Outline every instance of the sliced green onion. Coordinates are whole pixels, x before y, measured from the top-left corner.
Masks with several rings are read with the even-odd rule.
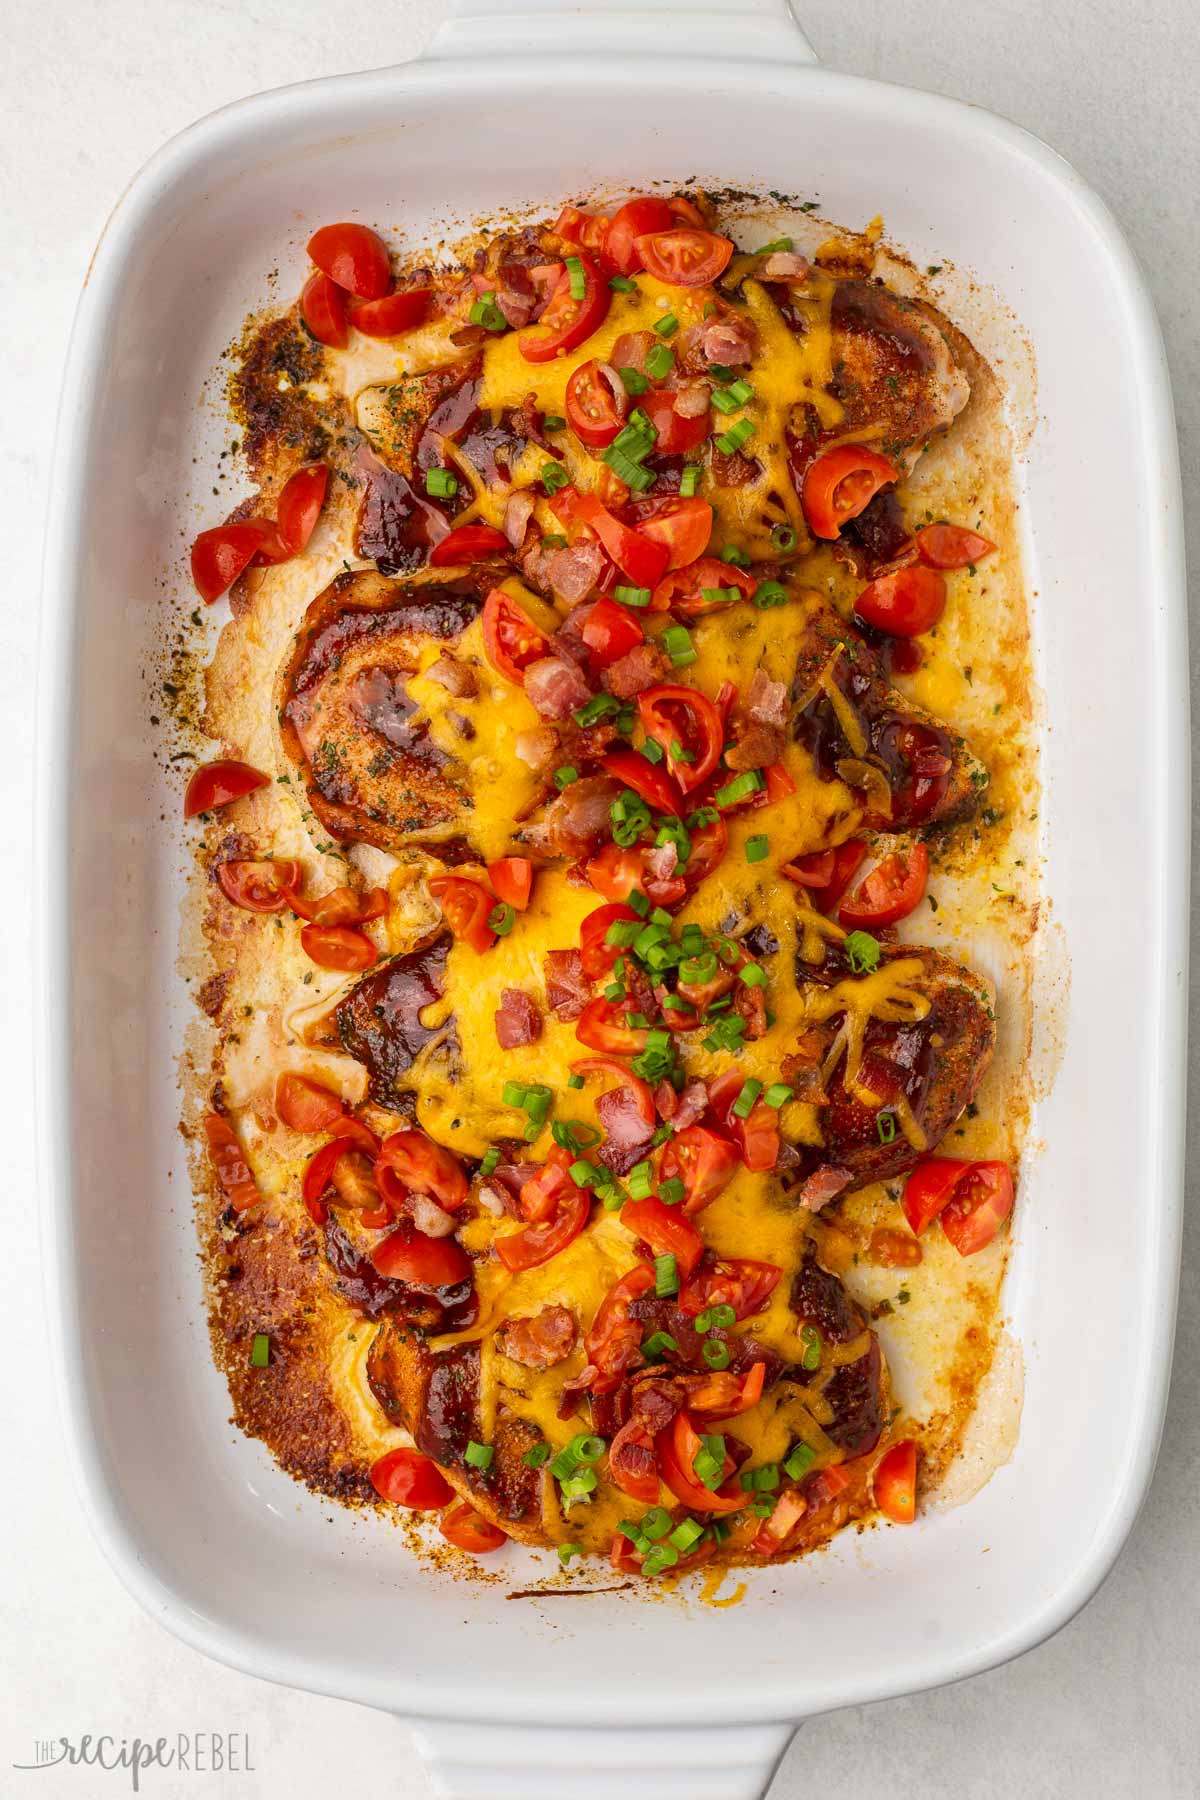
[[[747,839],[744,847],[747,863],[756,863],[765,859],[769,853],[769,837],[764,834],[756,834]]]
[[[572,1073],[568,1078],[568,1087],[576,1090],[581,1089],[585,1086],[584,1078],[577,1074]]]
[[[699,477],[699,470],[696,464],[687,464],[681,472],[679,491],[680,496],[686,498],[695,496]]]
[[[744,416],[716,439],[718,447],[724,454],[731,455],[739,451],[755,433],[755,423]]]
[[[755,963],[747,963],[738,973],[739,980],[747,987],[766,986],[767,976],[761,966]]]
[[[801,1342],[804,1347],[801,1359],[802,1367],[809,1372],[816,1371],[821,1366],[822,1340],[819,1330],[811,1324],[804,1326],[799,1334]]]
[[[511,1080],[504,1084],[502,1092],[502,1102],[507,1107],[524,1108],[527,1092],[526,1086]]]
[[[680,1354],[680,1348],[676,1340],[671,1334],[661,1331],[655,1331],[641,1346],[643,1355],[650,1361],[656,1361],[666,1352]]]
[[[727,1343],[720,1339],[707,1339],[702,1346],[702,1355],[707,1365],[713,1370],[721,1370],[727,1367],[731,1358],[731,1352]]]
[[[559,1559],[564,1568],[568,1566],[573,1557],[584,1554],[584,1546],[579,1543],[571,1542],[558,1545],[557,1554]]]
[[[451,498],[458,492],[458,480],[456,475],[451,471],[442,467],[435,467],[426,472],[426,492],[434,497]]]
[[[665,1253],[654,1258],[655,1280],[655,1293],[658,1298],[674,1297],[679,1291],[679,1275],[675,1256],[669,1253]]]
[[[605,1441],[602,1437],[581,1432],[571,1439],[567,1447],[578,1463],[591,1464],[598,1462],[603,1455],[605,1448]]]
[[[479,297],[471,307],[468,314],[470,323],[482,326],[490,332],[501,332],[507,330],[508,322],[496,304],[494,292],[487,292]]]
[[[771,533],[772,542],[776,548],[785,553],[795,548],[797,541],[797,534],[793,528],[784,524],[778,524],[773,529]]]
[[[754,1516],[765,1519],[770,1517],[774,1510],[776,1502],[773,1498],[763,1496],[753,1502],[748,1509]]]
[[[593,1190],[606,1211],[616,1211],[622,1207],[630,1196],[615,1183],[607,1183]]]
[[[878,939],[863,930],[854,930],[847,937],[843,947],[852,972],[857,973],[871,973],[878,967],[881,957],[881,945]]]
[[[741,599],[741,590],[735,586],[728,587],[708,588],[701,588],[702,597],[710,606],[721,606],[732,604]]]
[[[753,386],[743,378],[739,378],[732,382],[726,390],[738,405],[744,405],[754,396],[755,390]]]
[[[734,370],[729,366],[718,363],[709,363],[708,368],[709,374],[719,381],[727,383],[734,378]]]
[[[268,1334],[258,1333],[253,1336],[250,1361],[253,1367],[264,1368],[268,1366],[270,1361],[270,1340]]]
[[[551,1126],[552,1136],[556,1144],[577,1156],[582,1150],[593,1147],[600,1142],[601,1134],[596,1128],[578,1120],[555,1120]]]
[[[508,902],[500,902],[488,914],[488,926],[498,936],[506,936],[512,931],[516,916],[515,908]]]
[[[632,293],[637,291],[636,283],[628,277],[620,274],[615,274],[609,278],[609,287],[615,291],[623,293]]]
[[[479,1173],[481,1177],[486,1179],[493,1173],[500,1161],[500,1150],[493,1145],[485,1154],[480,1164]]]
[[[793,248],[793,240],[785,235],[761,247],[756,254],[764,256],[777,252],[790,252]]]
[[[572,1162],[568,1171],[571,1179],[577,1187],[590,1190],[607,1179],[606,1171],[601,1167],[583,1158],[579,1158]]]
[[[740,404],[733,396],[731,390],[727,388],[716,388],[711,395],[711,404],[719,412],[724,415],[728,415],[739,410]]]
[[[491,1466],[494,1456],[494,1446],[486,1445],[470,1440],[464,1453],[464,1458],[467,1464],[485,1471]]]
[[[745,1021],[739,1016],[733,1015],[713,1021],[711,1015],[718,1003],[714,1003],[704,1023],[714,1025],[710,1034],[703,1042],[704,1048],[712,1052],[726,1050],[736,1054],[743,1048],[742,1040],[745,1029]]]
[[[627,1178],[631,1196],[637,1201],[650,1197],[653,1185],[653,1171],[651,1162],[647,1159],[634,1165],[630,1170]]]
[[[879,1111],[876,1116],[876,1128],[879,1141],[882,1145],[890,1144],[895,1140],[897,1129],[896,1117],[893,1111]]]
[[[702,1437],[700,1446],[693,1460],[693,1471],[704,1486],[714,1492],[720,1485],[724,1471],[725,1453],[725,1440],[721,1434],[710,1434]]]
[[[766,1104],[776,1111],[794,1097],[794,1089],[789,1085],[782,1083],[775,1083],[768,1087],[763,1097]]]
[[[677,1204],[683,1200],[686,1192],[686,1185],[682,1178],[674,1177],[659,1183],[658,1196],[667,1206]]]
[[[568,539],[562,534],[547,534],[541,538],[541,545],[543,549],[559,549],[567,547]]]
[[[549,461],[542,466],[540,474],[547,495],[551,495],[570,484],[570,476],[568,472],[559,462]]]
[[[670,1542],[681,1552],[688,1552],[704,1534],[704,1527],[693,1519],[685,1519],[670,1532]]]
[[[815,1460],[815,1451],[807,1443],[798,1443],[781,1465],[791,1480],[798,1480],[806,1474]]]
[[[586,277],[582,262],[578,256],[569,256],[564,260],[569,279],[569,289],[572,298],[577,301],[583,300],[586,293]]]
[[[660,1574],[665,1568],[673,1566],[678,1560],[678,1552],[670,1542],[663,1542],[652,1547],[643,1559],[642,1572],[647,1575],[652,1576]]]
[[[642,890],[633,888],[627,897],[627,902],[636,913],[643,917],[647,916],[651,909],[651,903]]]
[[[753,596],[754,603],[759,609],[764,610],[786,604],[789,598],[788,592],[782,583],[775,580],[767,580],[760,583]]]
[[[610,947],[628,948],[635,942],[643,928],[638,921],[617,920],[606,929],[604,943]]]
[[[656,334],[664,338],[671,336],[678,328],[678,318],[672,313],[667,313],[655,323],[653,328]]]
[[[532,1469],[539,1469],[548,1461],[552,1450],[548,1443],[543,1442],[534,1445],[524,1452],[521,1459],[524,1465]]]
[[[601,458],[618,478],[634,491],[642,492],[652,484],[654,477],[652,472],[644,469],[639,464],[622,453],[613,444],[601,453]]]
[[[649,350],[645,359],[646,372],[654,379],[659,380],[666,376],[673,366],[675,359],[674,351],[665,343],[658,343]]]
[[[671,1532],[672,1524],[670,1515],[664,1508],[656,1506],[646,1513],[639,1522],[641,1533],[652,1542],[658,1542]]]
[[[749,567],[750,560],[749,556],[745,551],[734,545],[728,545],[721,551],[721,560],[728,565],[740,567]]]
[[[585,1468],[560,1483],[560,1492],[562,1503],[568,1507],[579,1501],[589,1501],[598,1483],[598,1479],[595,1469]]]
[[[721,788],[714,794],[713,799],[718,807],[728,807],[734,805],[758,791],[766,784],[759,770],[747,770],[738,774],[735,779]]]
[[[616,370],[627,393],[634,396],[639,396],[647,391],[649,384],[646,374],[631,366],[623,366]]]
[[[665,753],[662,746],[654,738],[648,738],[641,747],[641,753],[645,759],[655,765],[661,762]]]
[[[651,588],[617,584],[613,591],[614,598],[622,604],[636,608],[644,608],[649,606],[652,596]]]
[[[553,777],[556,787],[562,790],[580,778],[577,769],[571,765],[563,765],[555,770]]]
[[[576,723],[582,726],[588,726],[613,713],[619,711],[619,702],[612,696],[598,693],[572,715]]]
[[[666,650],[674,667],[679,668],[688,666],[697,660],[697,653],[689,631],[682,624],[669,627],[662,635],[661,642]]]
[[[732,1108],[734,1115],[743,1120],[748,1118],[762,1090],[762,1082],[754,1078],[748,1078],[744,1083]]]

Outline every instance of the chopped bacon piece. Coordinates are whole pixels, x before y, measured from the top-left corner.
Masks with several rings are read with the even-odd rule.
[[[621,790],[621,784],[606,776],[596,775],[572,783],[552,804],[546,813],[545,826],[549,842],[556,853],[575,859],[588,854],[610,835],[611,807]]]
[[[503,527],[505,536],[515,549],[520,549],[524,541],[528,523],[535,507],[535,496],[530,489],[519,489],[510,495],[506,504]]]
[[[801,282],[807,279],[810,268],[807,259],[797,253],[778,251],[768,256],[761,268],[760,273],[767,280],[788,282]]]
[[[674,391],[674,405],[676,413],[682,418],[700,417],[708,412],[711,402],[711,385],[705,380],[693,380],[682,385]]]
[[[496,1034],[500,1046],[505,1049],[523,1046],[536,1042],[542,1031],[542,1017],[531,997],[520,988],[502,989],[501,1004],[495,1015]]]
[[[531,1317],[507,1319],[498,1336],[499,1346],[503,1354],[525,1367],[543,1370],[558,1364],[569,1355],[576,1341],[577,1327],[575,1316],[563,1305],[549,1305]]]
[[[603,671],[601,678],[602,686],[619,700],[631,698],[666,678],[670,668],[668,659],[657,645],[648,642],[636,646]]]
[[[565,1023],[580,1018],[590,996],[590,985],[584,976],[581,956],[579,950],[552,950],[546,953],[544,960],[547,1004],[556,1017]]]
[[[444,688],[456,698],[474,697],[478,691],[478,684],[473,670],[457,659],[444,653],[425,671],[426,677]]]
[[[770,678],[761,668],[756,670],[747,693],[746,710],[749,717],[760,722],[782,726],[786,723],[787,711],[787,689],[784,683]]]
[[[676,1132],[682,1131],[699,1121],[708,1106],[708,1094],[704,1083],[697,1080],[688,1084],[677,1097],[677,1106],[672,1118],[672,1124]]]
[[[609,362],[618,372],[625,368],[631,368],[640,373],[644,373],[646,356],[658,340],[649,330],[621,334],[615,342],[609,356]]]
[[[654,847],[645,854],[645,865],[647,874],[659,881],[667,880],[673,875],[678,862],[678,848],[672,841],[664,845]]]
[[[556,551],[545,564],[545,576],[554,592],[559,598],[571,602],[581,601],[593,591],[605,567],[607,559],[599,542],[594,539],[582,539],[573,545]]]
[[[751,1039],[758,1039],[765,1035],[768,1028],[764,989],[760,986],[749,986],[739,983],[734,994],[734,1010],[746,1021],[746,1036]]]
[[[725,759],[729,768],[738,771],[768,768],[780,760],[786,741],[786,732],[783,726],[752,720],[746,725],[726,752]]]
[[[845,1189],[854,1177],[848,1169],[824,1163],[809,1175],[798,1190],[796,1198],[801,1206],[814,1213],[819,1211]]]
[[[541,658],[528,666],[524,673],[525,692],[532,705],[544,718],[565,720],[591,697],[591,690],[581,672],[574,664],[558,656]]]

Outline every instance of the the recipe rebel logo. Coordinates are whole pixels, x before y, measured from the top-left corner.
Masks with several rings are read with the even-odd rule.
[[[15,1771],[35,1772],[59,1766],[126,1774],[132,1793],[140,1793],[142,1776],[146,1771],[158,1769],[198,1775],[255,1773],[249,1735],[229,1732],[183,1732],[151,1739],[85,1734],[73,1739],[64,1735],[36,1741],[34,1761],[12,1763]]]

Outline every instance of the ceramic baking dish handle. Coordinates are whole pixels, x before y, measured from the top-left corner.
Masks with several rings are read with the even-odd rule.
[[[522,0],[449,0],[448,16],[425,53],[430,56],[528,55],[571,51],[726,58],[815,63],[816,55],[800,28],[788,0],[624,0]]]
[[[739,1725],[715,1728],[559,1728],[410,1721],[439,1800],[629,1800],[632,1794],[650,1794],[654,1800],[761,1800],[796,1728],[793,1724]]]

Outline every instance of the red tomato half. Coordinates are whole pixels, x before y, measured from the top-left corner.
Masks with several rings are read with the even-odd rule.
[[[249,518],[209,529],[199,534],[192,545],[190,560],[192,579],[197,590],[206,603],[212,604],[226,592],[251,563],[258,552],[274,538],[275,528],[270,521],[259,518]]]
[[[464,1500],[460,1498],[447,1507],[440,1520],[439,1529],[444,1538],[456,1547],[473,1554],[487,1554],[500,1549],[508,1541],[507,1534],[497,1526],[484,1518]]]
[[[560,496],[560,502],[565,501],[572,517],[590,527],[611,559],[632,584],[652,588],[659,582],[667,566],[668,554],[666,547],[626,525],[607,509],[594,494],[584,494],[572,489]]]
[[[678,877],[658,878],[647,873],[646,860],[651,851],[645,846],[623,849],[612,842],[585,864],[585,873],[588,881],[606,900],[626,901],[635,888],[644,893],[654,904],[669,908],[678,904],[684,897],[693,880],[692,872],[696,859],[696,837],[692,837],[693,852],[687,865],[689,876],[688,883]]]
[[[701,1439],[686,1412],[680,1411],[673,1425],[661,1432],[656,1440],[660,1474],[677,1499],[693,1511],[726,1514],[741,1510],[750,1504],[751,1495],[740,1488],[732,1459],[726,1456],[724,1477],[721,1486],[715,1492],[706,1488],[695,1473],[694,1460],[701,1447]]]
[[[466,565],[481,561],[486,561],[507,553],[512,548],[503,533],[492,527],[484,525],[466,525],[451,531],[436,545],[429,557],[430,566]]]
[[[681,1276],[685,1279],[692,1274],[703,1253],[704,1245],[699,1233],[679,1207],[669,1207],[657,1198],[651,1197],[643,1200],[627,1202],[620,1212],[621,1222],[648,1244],[655,1255],[674,1255]]]
[[[526,910],[530,899],[534,870],[533,863],[526,857],[510,856],[488,864],[488,872],[495,894],[499,900],[511,905],[518,911]]]
[[[734,1143],[698,1123],[678,1133],[666,1144],[659,1170],[659,1186],[669,1179],[682,1179],[686,1188],[681,1209],[689,1215],[702,1210],[728,1183],[738,1168],[741,1159]]]
[[[301,317],[310,334],[319,342],[333,348],[346,349],[349,338],[349,322],[347,294],[323,272],[317,272],[310,277],[302,291],[299,303]]]
[[[625,1023],[626,1013],[634,1009],[624,1003],[610,1001],[598,996],[587,1004],[575,1025],[577,1039],[581,1044],[606,1056],[634,1056],[645,1048],[648,1033],[646,1028],[632,1027]]]
[[[431,1460],[415,1449],[402,1447],[386,1453],[372,1465],[370,1473],[372,1484],[383,1499],[416,1510],[439,1510],[454,1499],[454,1491]]]
[[[958,1183],[971,1165],[960,1159],[933,1157],[919,1162],[908,1176],[902,1203],[904,1212],[912,1231],[918,1235],[942,1212]]]
[[[300,468],[288,479],[280,493],[276,508],[276,519],[273,537],[263,544],[256,554],[255,562],[275,564],[289,560],[303,551],[311,537],[326,498],[330,471],[326,463],[316,462]]]
[[[782,1270],[770,1262],[733,1258],[719,1260],[696,1271],[680,1290],[679,1308],[691,1318],[708,1308],[721,1304],[733,1306],[737,1323],[761,1311],[781,1278]]]
[[[767,1365],[764,1360],[756,1360],[740,1376],[728,1370],[711,1372],[689,1379],[687,1407],[693,1418],[698,1415],[709,1421],[734,1417],[750,1409],[761,1399],[765,1383]]]
[[[748,572],[715,558],[701,557],[696,562],[671,572],[656,586],[650,609],[657,612],[669,610],[683,617],[695,617],[720,610],[742,598],[751,598],[758,584]],[[705,596],[720,592],[724,597],[716,601]],[[735,588],[738,592],[729,598],[729,592]]]
[[[929,630],[941,618],[946,602],[946,584],[942,573],[917,562],[877,578],[860,593],[855,603],[855,613],[868,624],[890,635],[910,638]]]
[[[519,341],[522,357],[533,363],[547,362],[583,343],[603,321],[610,307],[612,290],[591,259],[580,254],[584,283],[583,299],[576,300],[571,293],[571,271],[565,267],[550,302],[537,326],[521,334]]]
[[[280,1118],[291,1129],[307,1135],[327,1130],[345,1110],[341,1097],[317,1081],[296,1071],[285,1071],[279,1075],[276,1085],[275,1106]]]
[[[929,858],[926,846],[918,840],[910,849],[905,860],[899,853],[889,854],[841,904],[837,915],[841,922],[851,927],[872,930],[894,924],[912,913],[925,895],[929,870]]]
[[[580,951],[583,973],[594,980],[607,974],[623,952],[619,946],[606,944],[605,938],[611,925],[621,922],[635,922],[641,924],[640,916],[630,907],[620,903],[610,903],[596,909],[585,917],[580,926]]]
[[[386,244],[375,232],[358,223],[339,223],[320,228],[307,243],[308,254],[317,267],[341,288],[363,300],[374,301],[388,294],[392,284],[390,260]]]
[[[609,1448],[609,1476],[623,1492],[648,1505],[656,1504],[659,1492],[659,1480],[654,1453],[653,1435],[646,1426],[632,1417],[614,1436]]]
[[[428,881],[429,892],[441,907],[445,919],[455,937],[480,954],[489,950],[497,939],[487,923],[494,904],[492,896],[478,880],[454,875],[438,875]]]
[[[591,448],[601,448],[611,443],[620,430],[628,407],[628,400],[619,378],[604,364],[592,358],[580,365],[571,376],[566,387],[565,403],[567,419],[580,442]]]
[[[881,488],[898,481],[898,471],[888,459],[860,445],[846,444],[827,450],[811,463],[804,477],[802,492],[802,504],[809,526],[817,537],[835,539],[846,521],[858,516]]]
[[[823,913],[830,913],[841,898],[867,854],[867,845],[859,840],[849,840],[833,850],[802,856],[782,868],[780,872],[788,879],[810,890],[814,906]]]
[[[667,201],[650,197],[639,197],[626,202],[617,212],[609,223],[605,247],[607,259],[618,272],[627,276],[638,272],[643,265],[635,242],[639,236],[670,230],[676,219]]]
[[[226,1199],[236,1211],[246,1210],[262,1198],[236,1135],[227,1120],[217,1113],[209,1112],[204,1116],[203,1127],[207,1141],[210,1161]]]
[[[647,736],[659,744],[665,752],[665,765],[686,795],[698,787],[714,770],[722,754],[724,739],[721,718],[713,702],[696,689],[681,685],[659,684],[637,695],[638,717]]]
[[[524,668],[550,654],[548,640],[516,600],[506,594],[498,587],[489,593],[483,609],[483,629],[486,653],[495,668],[515,685],[521,685]]]
[[[472,1266],[470,1259],[452,1236],[432,1238],[405,1223],[375,1245],[371,1255],[372,1264],[381,1275],[423,1289],[458,1287],[471,1276]]]
[[[269,860],[233,860],[217,865],[217,878],[222,891],[232,903],[246,910],[261,913],[277,913],[288,908],[290,891],[297,886],[302,876],[299,861],[287,859]]]
[[[510,1271],[515,1273],[544,1264],[560,1253],[580,1234],[587,1222],[590,1209],[590,1194],[571,1183],[561,1198],[558,1213],[551,1221],[531,1225],[522,1230],[496,1238],[496,1249],[500,1259]]]
[[[971,1165],[941,1214],[942,1230],[961,1256],[978,1253],[993,1241],[1001,1225],[1013,1210],[1014,1194],[1011,1171],[1004,1162],[978,1162]]]
[[[562,209],[554,227],[556,234],[568,242],[583,248],[600,258],[605,258],[610,220],[602,215],[589,214],[571,205],[567,205]]]
[[[642,535],[665,545],[668,551],[667,571],[672,571],[692,564],[702,557],[711,536],[713,509],[708,502],[698,498],[675,498],[667,501],[649,518],[642,522],[640,529]]]
[[[372,941],[362,931],[350,926],[307,924],[301,928],[300,939],[302,947],[311,960],[320,967],[338,972],[357,972],[371,968],[378,959],[378,953]]]
[[[694,891],[704,879],[716,869],[725,856],[728,846],[727,828],[723,819],[719,818],[691,832],[691,852],[685,867],[685,876],[688,889]]]
[[[655,451],[660,454],[681,455],[703,443],[710,433],[711,416],[708,410],[695,414],[684,415],[677,411],[674,392],[669,388],[649,389],[641,398],[639,404],[650,419],[656,431]]]
[[[900,1524],[913,1523],[916,1511],[917,1448],[914,1441],[906,1440],[891,1447],[884,1455],[874,1471],[873,1489],[876,1505],[893,1522]]]
[[[714,1114],[740,1147],[741,1157],[747,1169],[753,1172],[764,1172],[774,1167],[779,1154],[780,1140],[777,1111],[767,1106],[761,1098],[756,1101],[748,1117],[742,1119],[732,1110],[744,1085],[744,1073],[736,1066],[729,1069],[709,1085],[709,1098]]]
[[[466,1175],[457,1157],[449,1150],[435,1142],[419,1129],[403,1129],[385,1138],[379,1151],[379,1161],[382,1166],[391,1168],[406,1189],[434,1198],[441,1206],[455,1211],[466,1201],[468,1186]]]
[[[189,780],[184,797],[184,819],[222,807],[268,784],[270,778],[248,765],[238,761],[222,759],[198,766]]]
[[[610,1392],[617,1386],[624,1371],[639,1359],[643,1329],[640,1322],[630,1317],[630,1304],[655,1286],[655,1271],[649,1264],[639,1263],[613,1285],[598,1308],[585,1339],[585,1350],[589,1363],[599,1371],[600,1379],[593,1391]]]
[[[418,287],[386,294],[379,299],[364,301],[350,307],[350,322],[356,330],[371,338],[390,338],[421,324],[428,312],[432,291],[430,287]]]
[[[658,279],[669,284],[692,287],[711,284],[727,267],[734,250],[732,240],[703,229],[682,227],[640,236],[635,239],[634,247],[645,270]]]
[[[639,752],[632,750],[611,752],[600,759],[600,765],[605,772],[624,783],[656,810],[670,815],[679,816],[684,809],[680,792],[662,765],[653,764]]]
[[[644,631],[630,609],[603,595],[592,607],[583,625],[582,636],[590,651],[592,665],[599,670],[607,668],[644,641]]]
[[[978,534],[964,528],[942,524],[925,526],[915,534],[915,541],[923,561],[938,570],[956,569],[976,564],[996,549],[995,544]]]

